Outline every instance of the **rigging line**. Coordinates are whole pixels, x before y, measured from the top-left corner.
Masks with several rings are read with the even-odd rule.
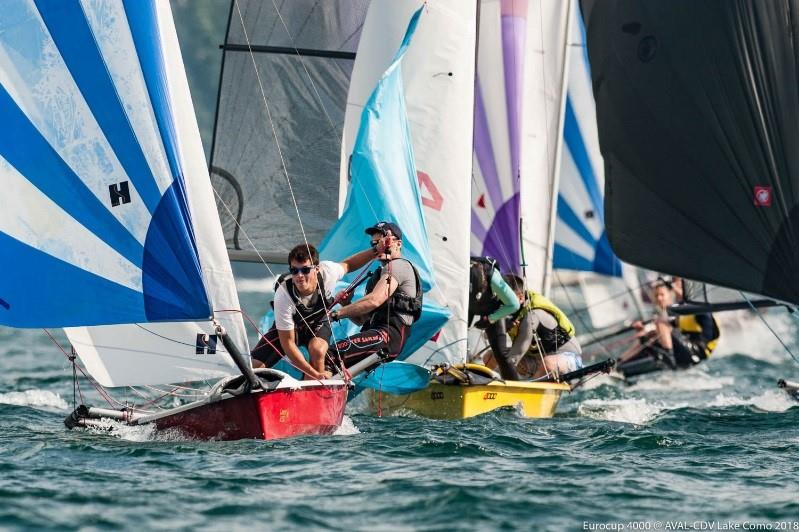
[[[280,144],[276,128],[268,101],[266,97],[264,88],[249,38],[238,1],[233,0],[241,23],[243,34],[249,50],[249,53],[267,115],[278,153],[284,172],[289,192],[293,203],[304,242],[309,246],[307,237],[301,217],[291,181]]]
[[[338,128],[330,116],[313,79],[308,69],[304,58],[297,47],[294,37],[291,33],[286,24],[279,9],[274,0],[271,1],[280,21],[290,41],[291,45],[299,59],[305,73],[310,83],[319,104],[333,131]],[[360,182],[357,183],[361,189],[373,215],[377,219],[378,217],[376,211],[372,205],[368,195]],[[349,181],[352,182],[352,176],[348,173]],[[345,108],[347,103],[345,97]]]
[[[100,387],[84,370],[73,361],[72,362],[78,369],[89,381],[95,388],[98,392],[110,405],[111,403],[110,399],[110,395],[106,392],[104,388]],[[48,329],[44,328],[44,331],[47,335],[65,356],[69,359],[69,355],[65,350],[49,331]]]
[[[749,305],[752,311],[755,312],[763,323],[778,341],[794,361],[795,363],[799,364],[799,361],[792,351],[765,319],[762,313],[758,312],[756,308],[743,291],[739,291],[739,293]],[[794,311],[789,311],[790,315],[799,320],[799,317],[795,316]]]
[[[573,310],[574,314],[591,337],[595,342],[597,333],[586,323],[585,319],[582,315],[582,312],[575,310],[575,305],[568,291],[563,283],[557,270],[553,270],[555,279],[563,290],[565,296]],[[606,355],[612,358],[614,357],[607,348],[606,348],[602,342],[598,342],[601,349],[605,351]]]

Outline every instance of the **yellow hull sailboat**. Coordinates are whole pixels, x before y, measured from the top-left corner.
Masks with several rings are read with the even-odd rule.
[[[371,410],[379,414],[393,413],[405,411],[435,419],[463,419],[477,416],[504,407],[516,408],[519,414],[528,418],[548,418],[553,416],[562,393],[571,389],[567,383],[515,381],[502,381],[498,374],[485,366],[474,364],[460,364],[436,368],[427,388],[413,393],[398,395],[370,390],[369,402]]]

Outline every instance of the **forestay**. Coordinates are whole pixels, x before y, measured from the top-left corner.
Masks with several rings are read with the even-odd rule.
[[[469,199],[471,175],[472,125],[476,23],[476,0],[431,0],[425,5],[423,19],[403,60],[403,77],[409,123],[429,245],[435,271],[434,288],[429,295],[449,310],[451,317],[434,341],[427,342],[410,360],[419,363],[465,360],[466,344],[469,249]],[[349,178],[349,155],[355,140],[362,110],[377,80],[390,62],[405,29],[405,23],[421,3],[414,0],[376,0],[371,3],[362,34],[349,91],[342,147],[341,190],[346,192]]]
[[[521,0],[482,0],[480,7],[479,45],[475,105],[474,144],[474,178],[472,192],[472,254],[493,256],[499,260],[504,270],[520,273],[525,270],[529,287],[543,292],[548,284],[547,274],[551,260],[554,202],[564,73],[566,57],[565,48],[569,3],[556,0],[536,2]]]
[[[755,0],[743,1],[663,2],[655,0],[583,1],[601,145],[606,171],[605,221],[613,248],[623,260],[652,269],[799,303],[799,189],[796,185],[799,169],[799,93],[796,89],[799,42],[799,1],[763,2]]]
[[[212,182],[217,193],[226,242],[233,259],[261,261],[256,250],[283,262],[290,248],[306,239],[315,246],[338,217],[339,155],[346,96],[355,53],[369,0],[271,2],[256,0],[237,0],[232,6],[224,48],[224,56],[211,160]]]

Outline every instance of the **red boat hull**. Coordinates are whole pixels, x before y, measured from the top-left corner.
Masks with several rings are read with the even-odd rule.
[[[284,388],[268,391],[259,391],[238,396],[226,398],[162,417],[152,421],[159,430],[178,430],[181,434],[194,439],[215,440],[262,439],[269,440],[307,435],[330,435],[341,425],[347,398],[347,387],[318,385],[292,389]]]

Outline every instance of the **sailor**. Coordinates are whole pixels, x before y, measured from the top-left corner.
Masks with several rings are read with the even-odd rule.
[[[575,329],[565,314],[548,299],[532,290],[524,290],[524,280],[513,274],[505,274],[504,279],[516,295],[521,306],[520,310],[510,318],[509,334],[513,341],[508,354],[508,362],[534,380],[549,375],[558,376],[582,368],[581,347],[575,336]]]
[[[485,330],[492,353],[502,377],[507,380],[518,380],[519,377],[514,366],[507,361],[508,351],[506,325],[504,318],[518,311],[520,307],[519,300],[511,288],[503,279],[497,261],[490,257],[471,257],[470,268],[470,282],[468,316],[468,324],[471,325],[475,315],[480,317],[475,326]]]
[[[371,237],[371,244],[381,265],[372,275],[367,283],[364,297],[350,304],[351,294],[343,301],[343,306],[331,312],[330,316],[333,321],[347,318],[362,326],[361,332],[336,342],[331,349],[333,355],[339,356],[345,367],[349,367],[375,353],[380,352],[388,359],[393,359],[400,353],[408,337],[410,328],[421,315],[423,295],[421,281],[416,267],[401,255],[402,243],[402,231],[394,222],[382,221],[364,231]]]
[[[331,373],[325,370],[325,358],[327,354],[331,332],[327,312],[333,304],[332,291],[338,281],[347,273],[363,266],[375,257],[374,249],[368,249],[351,256],[342,262],[320,261],[318,251],[314,246],[302,243],[294,247],[288,255],[289,275],[282,276],[278,281],[273,304],[275,320],[273,325],[251,352],[253,367],[272,367],[284,356],[288,357],[290,363],[305,374],[307,378],[320,379],[329,377]],[[310,356],[310,364],[300,350],[300,346],[306,347]]]
[[[670,318],[667,311],[677,297],[682,298],[682,284],[679,278],[668,281],[660,277],[654,287],[653,299],[655,304],[656,314],[653,319],[654,329],[639,321],[633,324],[642,338],[648,338],[654,341],[650,349],[644,349],[639,356],[645,356],[653,351],[658,354],[672,368],[686,368],[696,364],[709,357],[716,345],[720,336],[718,324],[712,314],[681,315],[675,318]],[[624,362],[637,357],[628,357]]]

